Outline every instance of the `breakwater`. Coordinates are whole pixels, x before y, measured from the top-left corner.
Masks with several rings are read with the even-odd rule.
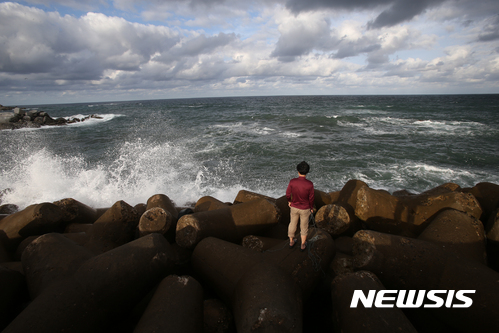
[[[38,110],[37,109],[27,110],[24,108],[14,107],[5,107],[0,105],[0,130],[8,129],[35,128],[39,128],[43,126],[57,126],[82,122],[92,118],[103,119],[99,116],[94,114],[92,115],[81,117],[74,117],[66,118],[60,117],[53,119],[47,112]]]
[[[389,192],[372,188],[361,180],[349,180],[338,192],[315,192],[315,221],[311,221],[307,251],[301,252],[298,247],[289,248],[287,234],[289,211],[285,197],[275,198],[241,189],[231,203],[209,196],[201,197],[192,207],[177,207],[167,194],[157,194],[134,206],[120,200],[110,207],[97,209],[70,198],[48,203],[35,204],[18,211],[14,205],[0,206],[0,265],[1,275],[0,324],[5,332],[20,332],[36,330],[42,332],[149,332],[153,331],[198,332],[314,332],[318,331],[349,332],[477,332],[495,332],[499,326],[499,184],[479,183],[469,189],[450,182],[418,194],[405,191]],[[355,290],[392,291],[392,296],[380,300],[384,307],[350,306]],[[438,298],[422,295],[421,306],[405,307],[411,300],[396,302],[394,290],[415,291],[447,291]],[[455,297],[459,291],[470,291],[471,306],[463,309],[464,303]]]

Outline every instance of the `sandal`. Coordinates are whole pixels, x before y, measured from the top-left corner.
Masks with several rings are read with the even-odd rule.
[[[304,252],[306,249],[308,245],[308,243],[306,240],[305,243],[302,244],[300,250],[302,252]]]
[[[297,241],[296,237],[295,239],[293,239],[292,243],[290,242],[289,246],[290,250],[292,248],[296,245]]]

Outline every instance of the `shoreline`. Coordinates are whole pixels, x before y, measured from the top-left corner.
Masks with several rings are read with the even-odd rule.
[[[210,196],[201,198],[192,207],[176,207],[166,194],[158,194],[133,207],[121,200],[108,208],[96,209],[70,198],[51,203],[36,204],[19,211],[12,205],[0,205],[9,212],[0,218],[0,266],[6,277],[1,283],[11,291],[0,307],[6,314],[0,318],[1,328],[10,333],[36,327],[43,331],[121,328],[124,333],[142,327],[177,325],[186,329],[192,325],[225,332],[244,331],[256,326],[272,331],[277,320],[281,328],[296,332],[317,330],[406,327],[409,332],[434,328],[491,331],[499,326],[499,284],[499,246],[499,184],[479,183],[469,189],[450,182],[427,191],[415,194],[403,190],[391,193],[371,188],[360,180],[349,180],[340,191],[328,193],[316,190],[315,217],[308,236],[309,246],[306,252],[288,248],[287,229],[289,210],[285,197],[273,198],[241,189],[232,202],[223,202]],[[353,290],[385,290],[476,290],[470,297],[473,304],[467,309],[435,309],[419,309],[431,317],[400,309],[395,303],[383,313],[384,321],[375,318],[376,308],[350,308]],[[82,287],[96,295],[99,301],[77,291]],[[168,310],[163,319],[149,313]],[[169,301],[159,301],[172,291],[176,296]],[[459,299],[447,296],[457,305],[464,305]],[[181,312],[188,311],[188,319]],[[428,300],[423,304],[435,304]]]

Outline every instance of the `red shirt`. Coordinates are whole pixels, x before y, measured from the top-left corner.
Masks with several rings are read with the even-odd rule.
[[[314,187],[312,182],[304,177],[299,177],[297,178],[291,179],[288,186],[286,191],[286,195],[288,202],[291,202],[291,206],[302,210],[309,209],[313,209],[314,201]]]

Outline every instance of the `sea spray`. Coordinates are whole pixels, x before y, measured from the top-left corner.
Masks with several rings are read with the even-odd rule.
[[[217,168],[210,169],[193,161],[189,153],[178,147],[167,143],[159,144],[151,144],[139,139],[134,142],[126,142],[114,152],[109,152],[109,158],[98,163],[90,164],[80,155],[57,155],[44,149],[31,153],[26,150],[16,155],[15,166],[5,170],[0,177],[0,188],[9,190],[1,197],[2,203],[11,203],[23,208],[35,202],[50,202],[70,197],[93,207],[108,207],[118,200],[123,200],[133,205],[145,201],[154,194],[163,193],[169,195],[177,205],[185,205],[196,201],[201,196],[212,195],[226,201],[232,201],[241,186],[237,184],[224,187],[222,180],[222,176]],[[224,164],[221,168],[223,174],[227,175],[230,171]]]

